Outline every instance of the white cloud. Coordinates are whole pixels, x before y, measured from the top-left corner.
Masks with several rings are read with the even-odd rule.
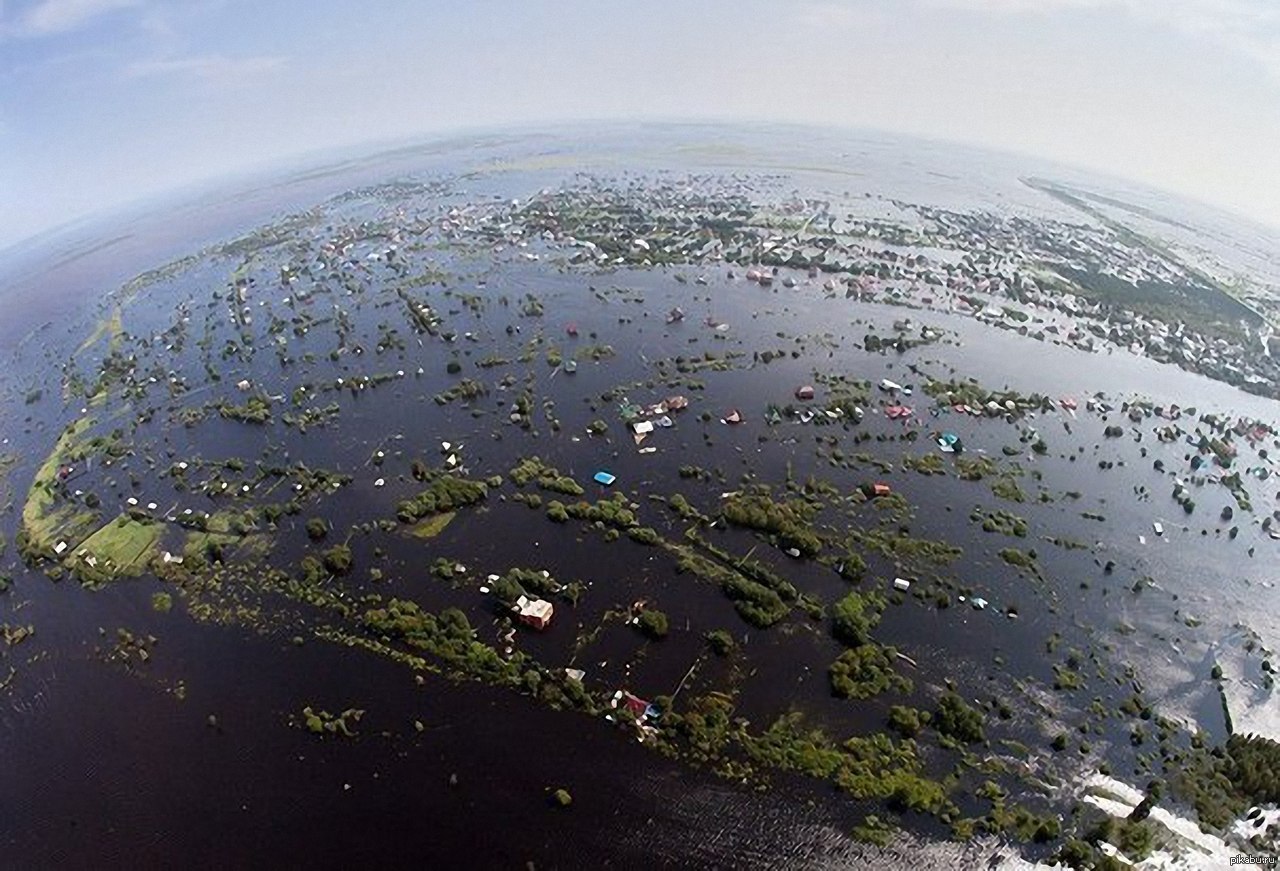
[[[24,34],[37,36],[64,33],[78,28],[100,15],[116,10],[139,5],[140,0],[41,0],[21,17],[19,30]]]
[[[876,7],[858,4],[857,6],[832,0],[817,0],[817,2],[806,2],[800,6],[799,20],[803,25],[822,30],[835,28],[844,29],[864,28],[882,23],[885,17],[882,11]]]
[[[187,76],[227,83],[237,79],[245,79],[280,68],[285,62],[285,58],[276,56],[229,57],[219,54],[135,61],[127,65],[124,70],[126,77],[133,78],[164,76]]]
[[[923,0],[928,6],[991,13],[1025,14],[1046,16],[1068,10],[1110,10],[1122,13],[1143,24],[1169,29],[1188,37],[1212,40],[1216,45],[1255,60],[1280,79],[1280,4],[1272,0]]]
[[[939,7],[966,9],[977,11],[1032,13],[1049,13],[1060,9],[1083,8],[1094,8],[1107,5],[1113,5],[1118,0],[928,0],[927,5]]]

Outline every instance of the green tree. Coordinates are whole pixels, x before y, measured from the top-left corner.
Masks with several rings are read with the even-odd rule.
[[[870,633],[878,623],[886,601],[880,594],[873,592],[863,594],[852,590],[833,607],[832,630],[836,638],[848,645],[857,647],[869,641]]]
[[[638,626],[645,635],[655,640],[663,638],[668,634],[669,628],[668,618],[662,611],[652,608],[646,608],[640,615],[638,619]]]

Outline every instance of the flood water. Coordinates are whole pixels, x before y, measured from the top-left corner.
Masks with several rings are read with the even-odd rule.
[[[15,581],[0,607],[8,623],[35,625],[36,636],[6,653],[15,673],[0,710],[0,839],[18,867],[321,865],[856,867],[901,861],[846,837],[869,808],[808,780],[781,776],[767,793],[653,753],[608,723],[545,708],[518,693],[428,674],[421,685],[404,665],[311,638],[295,645],[294,612],[262,625],[222,625],[152,608],[160,582],[147,576],[92,591],[18,566],[11,546],[1,563]],[[539,262],[442,251],[430,256],[454,276],[449,286],[485,300],[475,312],[438,287],[421,291],[452,328],[480,340],[418,344],[395,296],[373,285],[358,299],[316,296],[315,312],[346,306],[368,351],[330,359],[331,331],[289,338],[289,353],[315,362],[282,369],[265,347],[251,365],[231,359],[208,397],[231,397],[240,377],[287,396],[298,386],[399,370],[407,374],[365,392],[327,391],[308,404],[340,403],[340,422],[302,434],[277,422],[262,429],[216,418],[189,429],[168,420],[189,398],[146,397],[159,411],[137,434],[168,462],[266,458],[353,475],[341,494],[282,521],[268,561],[289,568],[311,549],[301,525],[316,512],[340,530],[394,516],[394,504],[419,492],[411,461],[439,462],[441,441],[457,444],[474,478],[504,472],[534,453],[585,485],[597,469],[610,470],[649,526],[678,539],[685,524],[648,496],[682,492],[706,514],[744,475],[777,486],[815,474],[849,493],[878,473],[836,467],[816,452],[816,436],[842,435],[840,426],[764,425],[764,409],[825,372],[869,380],[974,377],[988,387],[1084,398],[1099,393],[1277,422],[1280,404],[1127,353],[1094,354],[1034,341],[960,316],[843,299],[797,271],[797,287],[758,288],[723,266],[577,273]],[[1253,522],[1229,543],[1217,516],[1229,493],[1205,492],[1199,514],[1184,519],[1152,461],[1182,468],[1188,445],[1103,439],[1101,416],[1052,411],[1019,423],[953,414],[924,419],[918,443],[902,443],[903,426],[871,413],[862,428],[886,439],[841,447],[885,457],[934,453],[932,429],[955,431],[970,456],[998,456],[1032,424],[1051,451],[1018,459],[1039,474],[1027,504],[999,505],[984,484],[896,469],[888,480],[915,508],[911,533],[963,547],[950,579],[992,604],[985,612],[908,598],[887,610],[878,636],[917,661],[910,703],[923,707],[948,677],[971,699],[1011,692],[1012,677],[1053,681],[1046,637],[1098,651],[1116,671],[1131,663],[1167,713],[1224,736],[1226,723],[1205,681],[1214,659],[1248,627],[1271,649],[1280,644],[1276,544]],[[0,331],[4,452],[17,455],[0,527],[12,545],[28,484],[62,429],[84,404],[59,400],[60,367],[102,318],[105,296],[135,274],[364,185],[408,177],[441,181],[444,205],[522,197],[572,181],[577,173],[650,178],[743,175],[770,189],[841,198],[867,215],[901,213],[904,202],[1079,220],[1017,179],[1053,169],[959,149],[870,136],[676,127],[649,131],[494,136],[384,154],[165,204],[10,256]],[[515,501],[491,499],[480,511],[464,511],[430,543],[392,532],[355,533],[352,589],[417,600],[427,610],[462,607],[485,643],[497,643],[497,627],[477,588],[487,574],[527,565],[588,586],[579,606],[559,605],[551,632],[519,634],[518,648],[547,664],[583,668],[591,688],[627,687],[647,697],[672,693],[696,662],[686,693],[736,681],[737,714],[762,728],[795,707],[836,738],[875,730],[896,697],[853,703],[830,696],[825,669],[841,649],[822,625],[793,615],[785,630],[751,631],[723,595],[676,571],[671,556],[546,518]],[[730,371],[699,370],[691,406],[639,454],[606,391],[625,385],[630,401],[650,404],[672,392],[654,369],[658,359],[739,353]],[[125,309],[129,334],[156,335],[175,322],[175,305],[191,299],[192,340],[226,308],[206,304],[237,263],[210,257]],[[829,567],[790,559],[741,530],[714,530],[716,545],[761,558],[805,592],[830,603],[848,587]],[[204,496],[174,490],[137,453],[103,476],[103,496],[213,509]],[[672,635],[654,644],[617,622],[577,652],[574,634],[640,598],[654,601],[671,617]],[[319,740],[295,726],[304,707],[366,709],[355,740]],[[944,338],[901,354],[863,351],[864,333],[888,334],[907,315]],[[1011,507],[1031,525],[1029,540],[996,542],[967,519],[974,506]],[[744,638],[752,667],[744,676],[703,655],[703,633],[720,627]],[[443,362],[455,358],[492,389],[474,402],[437,405],[432,397],[454,383]],[[615,354],[567,373],[544,363],[545,350],[608,343]],[[118,627],[157,638],[148,663],[111,661]],[[994,554],[1003,545],[1038,547],[1045,583],[1024,578]],[[281,307],[277,262],[257,262],[250,303]],[[1034,746],[1047,740],[1040,716],[1020,707],[1004,734]],[[505,422],[528,372],[535,401],[532,431]],[[200,353],[193,340],[165,360],[199,385]],[[676,473],[686,463],[722,472],[725,481],[694,489]],[[428,574],[440,556],[468,566],[465,579],[449,584]],[[1250,484],[1262,517],[1277,507],[1275,479]],[[329,212],[383,217],[395,207],[375,198]],[[371,341],[390,322],[407,346],[374,353]],[[521,317],[516,300],[531,292],[546,306],[542,318]],[[895,566],[870,557],[869,584],[888,584]],[[1097,688],[1061,704],[1082,707],[1094,693],[1120,700],[1125,689]],[[571,810],[552,809],[546,796],[558,787],[573,793]],[[752,367],[753,351],[785,350],[788,356]],[[489,371],[472,365],[490,353],[513,361]],[[544,339],[527,365],[514,362],[537,334]],[[1089,548],[1064,550],[1041,539],[1061,535]],[[737,428],[718,421],[735,407],[749,420]],[[609,422],[607,438],[586,435],[593,419]],[[1134,596],[1130,585],[1147,575],[1158,585]],[[561,429],[548,426],[542,402],[551,401]],[[686,320],[667,325],[664,313],[679,304]],[[376,563],[387,578],[374,584],[363,571]],[[934,835],[926,821],[913,820],[913,836]],[[131,492],[125,468],[143,478]]]

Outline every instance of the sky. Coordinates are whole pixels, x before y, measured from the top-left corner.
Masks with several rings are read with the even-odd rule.
[[[401,0],[279,2],[258,0],[0,0],[0,247],[86,214],[108,210],[170,190],[329,149],[472,129],[595,119],[771,120],[891,131],[1008,150],[1102,171],[1208,202],[1277,228],[1280,220],[1280,0],[650,0],[644,4],[613,0]]]

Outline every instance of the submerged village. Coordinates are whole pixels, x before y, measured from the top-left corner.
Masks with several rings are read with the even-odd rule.
[[[578,712],[583,722],[745,789],[767,793],[782,779],[832,808],[850,841],[889,857],[903,836],[999,845],[1007,860],[1077,868],[1204,867],[1280,848],[1280,729],[1275,729],[1275,634],[1270,635],[1280,537],[1277,416],[1240,414],[1198,399],[1062,387],[1079,355],[1176,367],[1272,400],[1280,397],[1273,312],[1246,301],[1072,189],[1033,179],[1026,183],[1079,216],[1078,222],[946,209],[894,200],[798,194],[783,176],[575,176],[515,195],[491,178],[404,179],[353,190],[137,276],[103,300],[95,328],[62,356],[50,334],[20,349],[0,451],[0,570],[6,589],[4,689],[21,697],[47,627],[18,606],[39,584],[73,588],[90,600],[127,588],[157,617],[275,639],[282,657],[316,644],[398,664],[406,693],[438,680],[500,687],[534,705]],[[386,720],[376,687],[339,684],[280,715],[278,726],[321,748],[396,734],[429,742],[423,719]],[[180,707],[187,688],[165,668],[165,634],[136,624],[103,625],[89,642],[105,668],[125,670]],[[568,781],[529,799],[548,815],[580,813]],[[965,355],[994,347],[998,366]],[[1167,686],[1144,662],[1168,663]]]

